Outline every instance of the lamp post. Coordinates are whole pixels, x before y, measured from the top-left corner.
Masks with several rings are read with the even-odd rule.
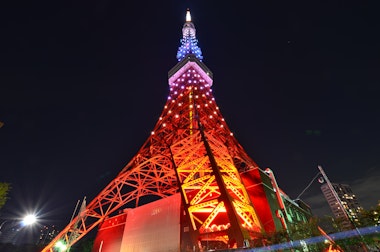
[[[350,216],[347,213],[346,209],[343,204],[335,189],[328,178],[321,166],[318,166],[318,170],[319,169],[321,174],[325,180],[329,188],[341,210],[341,211],[343,214],[345,219],[346,219],[352,223],[351,220]]]
[[[335,199],[341,209],[344,216],[349,222],[351,225],[356,231],[357,232],[359,237],[362,242],[362,244],[363,250],[367,252],[368,250],[367,244],[366,244],[364,239],[360,231],[357,227],[355,223],[347,212],[347,210],[344,206],[334,187],[333,187],[331,183],[321,166],[318,166],[318,168],[320,171],[320,172],[325,180]]]

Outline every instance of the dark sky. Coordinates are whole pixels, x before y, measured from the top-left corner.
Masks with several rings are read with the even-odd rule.
[[[82,1],[16,1],[3,2],[0,11],[1,34],[0,45],[0,120],[6,124],[0,129],[0,181],[10,182],[13,188],[8,202],[0,217],[14,217],[29,211],[38,211],[43,223],[68,223],[77,201],[85,196],[90,200],[113,178],[136,153],[150,133],[161,112],[168,94],[167,73],[177,62],[176,55],[186,10],[190,7],[205,64],[214,72],[213,93],[224,117],[240,143],[261,168],[269,167],[274,171],[280,186],[291,198],[295,198],[318,172],[317,164],[322,166],[332,182],[349,183],[364,207],[375,206],[380,194],[380,115],[379,95],[380,91],[380,19],[377,6],[363,2],[351,4],[346,1],[332,1],[325,3],[302,1],[109,1],[102,0]],[[316,214],[331,214],[316,181],[301,198],[311,205]]]

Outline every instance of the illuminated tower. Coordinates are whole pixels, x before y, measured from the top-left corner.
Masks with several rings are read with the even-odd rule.
[[[247,187],[247,181],[252,181],[256,184],[262,183],[261,176],[268,178],[264,172],[260,173],[257,165],[247,154],[232,134],[219,109],[212,94],[213,74],[202,61],[203,57],[196,38],[196,30],[191,20],[190,12],[187,10],[186,21],[182,30],[183,36],[177,55],[178,62],[169,72],[169,95],[161,115],[147,140],[133,158],[109,184],[83,209],[43,251],[53,251],[54,244],[62,239],[69,247],[105,220],[105,218],[125,207],[138,207],[148,200],[164,198],[180,193],[182,204],[189,226],[192,241],[195,247],[203,240],[223,241],[230,246],[244,247],[259,242],[265,230],[261,216],[267,215],[266,223],[273,223],[272,216],[275,210],[269,209],[265,194],[255,196],[247,191],[256,191],[256,186]],[[259,215],[251,197],[258,199],[260,211],[267,213]],[[256,176],[241,175],[250,171],[255,171]]]

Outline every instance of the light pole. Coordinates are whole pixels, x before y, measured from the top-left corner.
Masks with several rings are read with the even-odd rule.
[[[341,211],[346,219],[351,222],[351,219],[349,215],[347,214],[346,209],[343,204],[335,189],[328,178],[321,166],[318,166],[318,170],[319,169],[321,174],[325,180],[329,188],[335,199],[335,200],[338,204],[341,209]]]
[[[343,213],[345,217],[356,231],[357,232],[359,237],[362,242],[362,244],[364,251],[368,251],[368,248],[362,235],[360,231],[357,227],[355,223],[347,212],[347,210],[344,206],[334,187],[333,187],[331,183],[321,166],[318,166],[318,168],[320,171],[320,172],[325,180],[334,197],[342,210]]]
[[[280,220],[283,228],[286,233],[286,237],[288,241],[292,245],[290,249],[290,251],[294,252],[293,245],[293,241],[290,236],[290,232],[287,223],[289,221],[288,216],[288,214],[283,200],[275,177],[272,170],[269,168],[265,168],[265,172],[269,177],[271,179],[271,183],[276,195],[277,201],[279,205],[280,209],[276,210],[276,215]]]

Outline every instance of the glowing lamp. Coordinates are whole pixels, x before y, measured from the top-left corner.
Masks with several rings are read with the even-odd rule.
[[[23,224],[26,225],[31,225],[35,223],[37,219],[35,215],[31,214],[30,214],[26,216],[25,216],[23,220]]]

